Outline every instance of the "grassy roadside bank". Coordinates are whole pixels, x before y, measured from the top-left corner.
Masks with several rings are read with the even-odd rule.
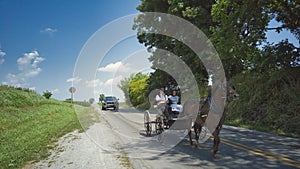
[[[0,86],[0,164],[0,168],[20,168],[28,162],[31,161],[37,161],[46,157],[49,155],[49,149],[53,148],[54,144],[57,140],[61,136],[76,129],[83,132],[82,125],[86,128],[95,122],[99,121],[99,118],[94,111],[92,107],[83,107],[77,106],[75,111],[73,105],[68,103],[51,99],[46,99],[34,92],[24,89],[16,88],[5,86]],[[82,120],[78,122],[78,116]]]
[[[228,106],[228,110],[226,118],[226,123],[229,125],[262,131],[291,137],[300,138],[300,130],[299,126],[300,118],[299,110],[300,106],[300,88],[299,69],[292,69],[288,72],[284,71],[277,71],[271,74],[240,74],[230,80],[235,85],[240,96],[238,100],[231,102]]]

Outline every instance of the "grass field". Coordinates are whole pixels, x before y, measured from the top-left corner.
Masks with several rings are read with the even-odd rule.
[[[51,99],[47,99],[30,90],[5,86],[0,86],[0,164],[0,168],[20,168],[30,161],[37,161],[46,157],[49,155],[49,149],[53,148],[54,144],[60,136],[61,136],[76,129],[83,131],[82,127],[86,128],[95,122],[99,122],[100,118],[96,112],[94,111],[92,107],[83,107]],[[75,111],[73,106],[77,106]],[[80,118],[80,122],[78,121],[78,117]]]

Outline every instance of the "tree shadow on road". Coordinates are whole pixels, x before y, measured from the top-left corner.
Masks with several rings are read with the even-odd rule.
[[[183,165],[189,168],[234,168],[238,169],[243,168],[293,168],[295,167],[290,167],[282,164],[277,161],[258,156],[250,152],[237,149],[222,143],[220,143],[219,151],[214,158],[210,152],[213,145],[212,140],[207,140],[205,143],[199,144],[197,148],[190,145],[188,139],[185,139],[173,148],[159,155],[154,157],[149,158],[147,159],[151,161],[160,160],[166,160],[174,164]]]

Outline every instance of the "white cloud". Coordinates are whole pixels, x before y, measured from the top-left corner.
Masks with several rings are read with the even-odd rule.
[[[86,81],[85,84],[86,82],[86,87],[97,87],[102,85],[104,83],[102,82],[98,79],[93,79],[95,80]]]
[[[21,57],[17,59],[18,66],[19,70],[23,72],[24,75],[28,77],[32,77],[38,75],[42,70],[38,65],[39,63],[45,60],[44,58],[40,57],[39,58],[39,54],[37,50],[35,50],[35,51],[27,53],[26,53]]]
[[[123,79],[123,76],[118,76],[107,80],[107,81],[103,84],[107,86],[116,85]]]
[[[104,85],[109,86],[111,86],[113,83],[114,79],[112,78],[113,79],[108,79],[104,84]]]
[[[24,75],[26,77],[33,77],[38,75],[42,70],[41,68],[37,67],[36,69],[32,69],[25,72]]]
[[[12,73],[7,74],[6,79],[7,81],[3,83],[10,85],[17,86],[22,86],[27,85],[27,82],[29,78],[32,78],[36,76],[42,72],[42,70],[39,66],[38,64],[46,59],[39,57],[39,54],[37,50],[35,50],[35,51],[27,53],[26,53],[21,57],[17,59],[18,68],[20,72],[16,74],[12,74]]]
[[[21,80],[17,75],[9,73],[9,74],[6,75],[6,79],[7,81],[3,83],[9,85],[20,86],[19,81]]]
[[[6,54],[4,51],[0,50],[0,65],[4,63],[5,61],[5,59],[3,58]]]
[[[127,72],[131,70],[131,65],[129,63],[125,63],[125,64],[119,61],[119,62],[109,64],[104,67],[101,67],[97,69],[98,71],[105,72]]]
[[[36,89],[36,87],[29,87],[29,90],[35,91]]]
[[[29,53],[25,53],[23,56],[23,57],[18,58],[17,61],[19,70],[33,69],[38,69],[38,64],[46,59],[42,58],[43,57],[38,57],[39,55],[38,51],[35,50],[35,51]]]
[[[58,31],[57,29],[48,27],[46,28],[45,28],[39,32],[43,33],[47,33],[52,34]]]
[[[41,62],[45,60],[44,58],[40,57],[36,57],[33,62],[32,65],[33,67],[37,67],[37,65]]]
[[[18,59],[17,61],[19,65],[28,64],[29,64],[32,59],[34,59],[34,58],[39,56],[38,52],[36,50],[34,51],[29,53],[25,53],[23,56],[23,57],[18,58]]]
[[[0,57],[2,57],[6,55],[6,53],[4,51],[0,50]]]
[[[71,82],[75,84],[80,82],[82,79],[78,77],[72,77],[74,78],[70,78],[65,81],[70,82]]]
[[[51,91],[52,94],[59,93],[59,89],[55,89]]]

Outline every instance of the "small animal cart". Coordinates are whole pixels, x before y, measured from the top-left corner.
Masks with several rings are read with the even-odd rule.
[[[179,117],[179,112],[173,111],[172,113],[171,119],[169,116],[169,118],[162,114],[158,114],[156,115],[154,120],[151,120],[150,113],[149,109],[144,112],[144,128],[147,136],[151,136],[153,130],[157,135],[162,133],[165,129],[169,129],[176,121],[184,121],[185,125],[180,125],[181,127],[175,129],[178,130],[182,128],[182,129],[186,129],[191,128],[188,126],[187,128],[186,125],[187,124],[191,126],[192,124],[192,118],[190,117]],[[154,126],[154,131],[153,129],[153,124]]]
[[[144,113],[144,126],[146,133],[147,136],[150,136],[153,130],[152,127],[153,123],[155,127],[154,133],[158,134],[162,133],[164,129],[168,127],[167,125],[167,121],[164,117],[163,115],[156,115],[156,117],[153,121],[152,119],[151,121],[150,114],[149,110],[146,110]]]

